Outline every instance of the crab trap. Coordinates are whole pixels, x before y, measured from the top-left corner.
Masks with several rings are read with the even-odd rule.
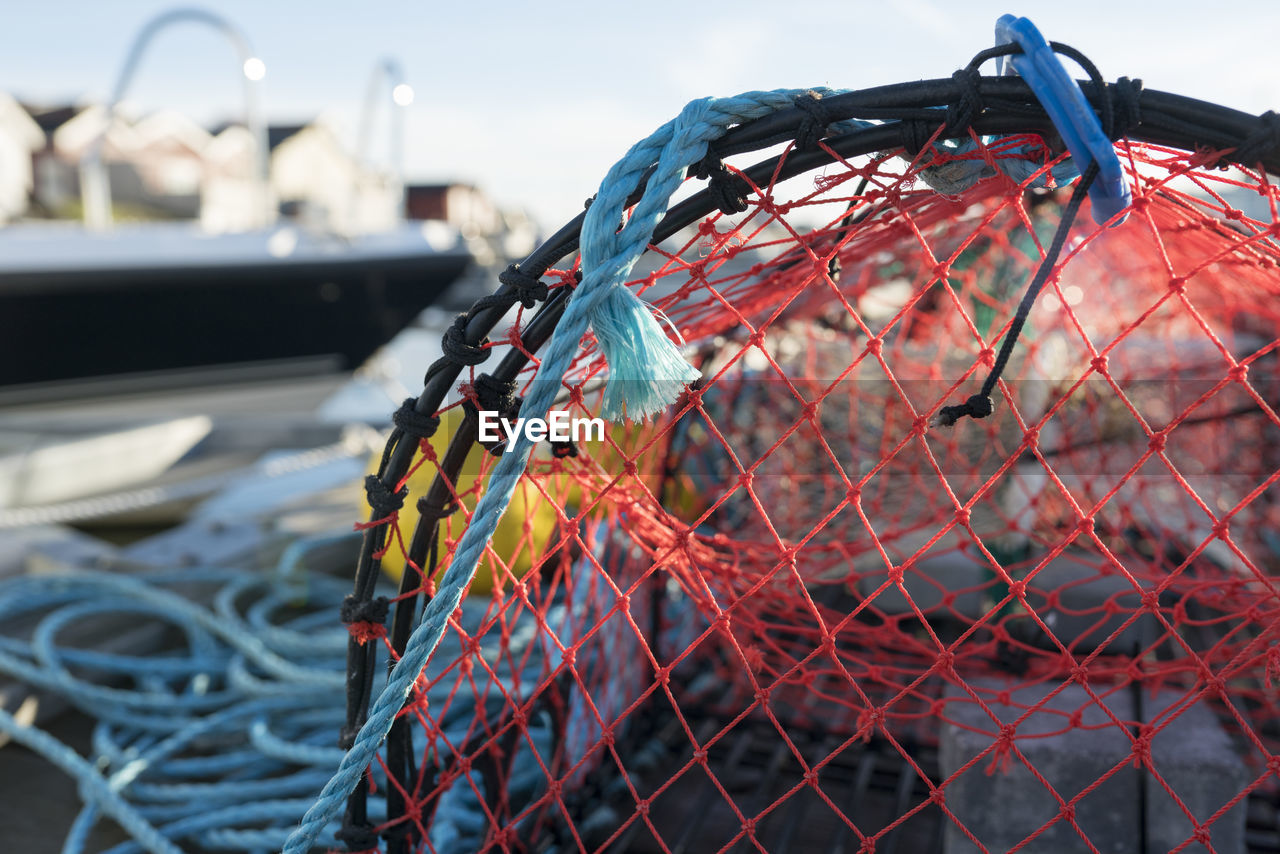
[[[1275,850],[1277,786],[1277,627],[1280,260],[1274,184],[1280,123],[1103,77],[1079,51],[1045,43],[1025,19],[1002,18],[1000,42],[950,78],[857,91],[764,92],[696,102],[620,160],[584,213],[502,277],[502,287],[457,319],[419,397],[406,401],[369,493],[373,508],[351,599],[345,777],[326,794],[346,798],[342,838],[351,850],[434,851]],[[480,417],[543,418],[551,410],[610,424],[598,440],[533,442],[518,432],[478,442]],[[380,565],[400,574],[399,594],[386,602],[371,596]],[[369,702],[382,652],[393,666],[387,689]],[[384,821],[365,814],[371,786],[387,799]],[[1073,82],[1060,60],[1075,60],[1089,80]],[[982,75],[993,59],[1013,73]]]
[[[352,593],[345,599],[345,719],[336,727],[342,761],[283,846],[292,854],[338,843],[348,851],[427,852],[981,851],[1280,851],[1280,501],[1280,193],[1280,122],[1105,77],[1076,49],[1044,41],[1026,20],[1004,17],[996,45],[950,77],[861,90],[780,90],[696,101],[619,160],[583,213],[500,277],[500,285],[452,324],[419,395],[405,401],[367,491],[370,507]],[[559,417],[588,429],[539,431]]]

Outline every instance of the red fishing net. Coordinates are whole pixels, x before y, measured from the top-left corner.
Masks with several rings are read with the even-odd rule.
[[[1214,167],[1214,156],[1123,142],[1117,147],[1136,193],[1127,223],[1103,229],[1082,212],[1004,372],[991,417],[931,428],[931,415],[976,391],[1062,215],[1068,190],[1043,187],[1045,170],[1020,184],[998,169],[955,196],[935,191],[946,156],[856,158],[784,183],[754,185],[742,214],[716,214],[651,248],[632,285],[678,329],[704,376],[676,406],[646,425],[610,426],[603,439],[539,451],[479,571],[483,589],[467,599],[405,709],[413,753],[391,782],[406,805],[379,827],[416,851],[691,851],[1138,850],[1200,845],[1238,851],[1278,789],[1277,731],[1280,426],[1280,274],[1274,189],[1262,173]],[[496,457],[475,450],[449,488],[462,506],[439,527],[439,565],[447,563]],[[564,386],[561,408],[574,416],[596,416],[605,366],[588,339]],[[970,160],[1044,156],[1037,137],[1011,138],[962,156]],[[436,475],[444,446],[423,442],[412,484]],[[403,555],[414,529],[405,510],[387,550]],[[493,339],[519,347],[529,311]],[[575,281],[568,268],[547,274],[553,291]],[[430,595],[430,573],[408,568]]]

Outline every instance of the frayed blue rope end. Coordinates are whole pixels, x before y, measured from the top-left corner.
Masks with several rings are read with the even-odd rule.
[[[624,286],[614,286],[601,301],[591,318],[591,325],[600,348],[608,364],[609,375],[604,392],[601,417],[613,421],[624,419],[639,421],[661,411],[676,401],[687,385],[700,377],[700,372],[686,361],[655,315],[655,310]]]

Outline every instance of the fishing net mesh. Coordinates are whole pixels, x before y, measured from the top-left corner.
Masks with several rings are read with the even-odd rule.
[[[1215,168],[1213,154],[1118,143],[1136,197],[1126,223],[1104,229],[1083,211],[1000,381],[992,416],[937,428],[929,417],[976,390],[1060,219],[1068,190],[1053,187],[1039,137],[1013,137],[963,156],[988,162],[990,176],[956,196],[935,191],[946,157],[839,159],[815,176],[752,186],[744,213],[713,215],[649,250],[630,285],[678,330],[703,377],[671,410],[643,424],[615,425],[566,453],[537,452],[478,574],[487,594],[472,591],[405,706],[414,744],[407,782],[390,780],[408,806],[379,827],[422,851],[928,850],[991,847],[969,824],[1016,788],[1000,848],[1098,850],[1106,802],[1144,773],[1148,808],[1163,802],[1172,846],[1206,843],[1251,795],[1275,795],[1280,660],[1279,527],[1280,276],[1274,190],[1263,173]],[[1174,748],[1210,732],[1238,760],[1210,800],[1189,789]],[[459,507],[440,524],[438,564],[446,566],[497,456],[477,451],[449,486]],[[606,365],[588,336],[564,385],[560,408],[576,418],[597,416]],[[413,519],[402,510],[386,546],[431,595],[434,575],[406,559]],[[995,166],[1011,150],[1045,165],[1021,185]],[[425,440],[406,483],[436,475],[441,452]],[[518,310],[493,341],[518,347],[530,313]],[[1061,753],[1088,752],[1093,761],[1063,774]],[[552,289],[574,285],[571,267],[546,274]],[[1236,210],[1242,198],[1266,213],[1254,219]]]

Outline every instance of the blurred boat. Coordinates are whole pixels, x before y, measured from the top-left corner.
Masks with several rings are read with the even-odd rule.
[[[376,234],[345,236],[314,232],[290,225],[235,234],[207,234],[192,223],[149,223],[96,232],[69,225],[14,226],[0,231],[0,315],[7,319],[0,339],[0,399],[45,399],[78,396],[85,380],[124,379],[132,386],[156,385],[173,372],[183,372],[182,385],[252,366],[255,377],[311,374],[352,369],[408,324],[466,271],[474,256],[457,230],[438,222],[418,222]]]
[[[347,170],[321,174],[317,164],[342,155],[329,150],[290,161],[291,186],[328,188],[325,222],[277,222],[284,204],[299,201],[278,195],[272,183],[272,134],[262,117],[260,83],[266,71],[243,30],[215,11],[185,7],[159,13],[147,21],[131,44],[105,110],[84,112],[79,133],[88,142],[76,149],[84,224],[27,222],[0,230],[0,315],[6,319],[0,341],[0,404],[97,398],[132,392],[339,373],[355,368],[430,305],[477,260],[475,238],[444,222],[404,221],[403,110],[414,96],[397,61],[381,59],[370,82],[362,116],[360,151]],[[116,223],[107,160],[121,155],[110,135],[120,125],[120,107],[150,43],[171,27],[192,25],[210,29],[227,39],[236,54],[235,73],[244,93],[244,129],[249,139],[239,204],[206,222]],[[370,125],[380,99],[390,100],[392,171],[373,182],[373,214],[354,175],[377,172],[369,166]],[[136,164],[150,164],[156,155],[147,149]]]

